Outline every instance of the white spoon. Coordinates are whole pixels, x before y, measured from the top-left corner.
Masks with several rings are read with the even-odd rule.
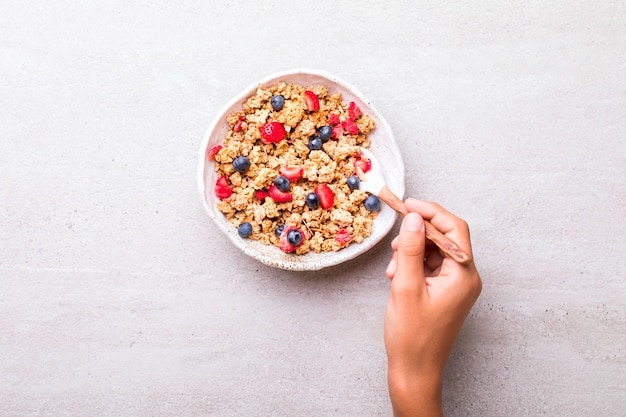
[[[389,188],[385,182],[383,174],[379,164],[374,155],[367,149],[361,147],[361,154],[371,161],[371,168],[366,174],[357,168],[357,175],[361,178],[360,189],[375,195],[397,212],[404,217],[408,212],[403,201],[398,198]],[[457,262],[464,265],[471,262],[472,258],[466,253],[453,241],[442,233],[428,221],[424,219],[426,237],[434,243],[443,253]]]

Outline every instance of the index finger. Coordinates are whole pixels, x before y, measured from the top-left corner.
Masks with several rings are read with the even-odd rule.
[[[457,243],[458,246],[472,257],[472,253],[469,228],[467,223],[462,219],[456,216],[437,203],[418,200],[410,198],[405,201],[406,209],[411,212],[416,212],[438,229],[442,233]]]

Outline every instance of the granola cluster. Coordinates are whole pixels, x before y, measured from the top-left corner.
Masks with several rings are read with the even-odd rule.
[[[220,200],[216,206],[238,230],[241,237],[258,240],[265,244],[278,246],[282,251],[303,254],[309,252],[337,251],[355,242],[360,243],[370,235],[377,210],[363,203],[370,195],[346,180],[367,170],[367,162],[360,155],[359,147],[369,147],[368,135],[375,127],[374,121],[353,102],[345,103],[340,93],[331,94],[324,85],[305,87],[289,83],[279,83],[272,86],[259,88],[244,104],[241,110],[227,116],[229,128],[222,145],[215,146],[209,152],[208,158],[213,160],[218,179],[214,190]]]

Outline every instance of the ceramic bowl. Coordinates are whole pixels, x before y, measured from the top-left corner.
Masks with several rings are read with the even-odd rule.
[[[197,179],[202,203],[209,216],[224,234],[235,246],[246,254],[267,265],[287,270],[302,271],[317,270],[338,264],[354,258],[368,251],[390,232],[397,218],[396,212],[381,202],[381,209],[373,225],[372,234],[361,243],[354,243],[336,252],[309,253],[302,255],[282,252],[278,247],[263,244],[258,241],[239,237],[237,230],[216,207],[217,200],[212,187],[217,180],[213,164],[207,157],[207,151],[216,145],[221,144],[228,130],[227,115],[241,109],[243,104],[254,94],[259,86],[271,86],[281,81],[305,86],[325,85],[330,93],[341,92],[344,102],[355,101],[359,107],[375,121],[376,127],[368,136],[371,141],[369,149],[374,153],[382,167],[386,183],[395,194],[403,198],[405,190],[403,161],[389,125],[368,99],[361,94],[357,89],[335,76],[323,71],[307,69],[298,69],[290,71],[273,74],[249,86],[226,104],[215,118],[205,133],[199,153],[199,164]],[[214,238],[219,241],[219,235]]]

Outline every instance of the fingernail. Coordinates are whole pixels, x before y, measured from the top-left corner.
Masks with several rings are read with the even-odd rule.
[[[414,213],[409,213],[404,220],[404,227],[406,231],[415,232],[422,231],[424,227],[423,220],[420,216]]]
[[[396,268],[396,261],[393,259],[391,259],[386,270],[386,275],[391,276],[393,276],[395,272]]]

